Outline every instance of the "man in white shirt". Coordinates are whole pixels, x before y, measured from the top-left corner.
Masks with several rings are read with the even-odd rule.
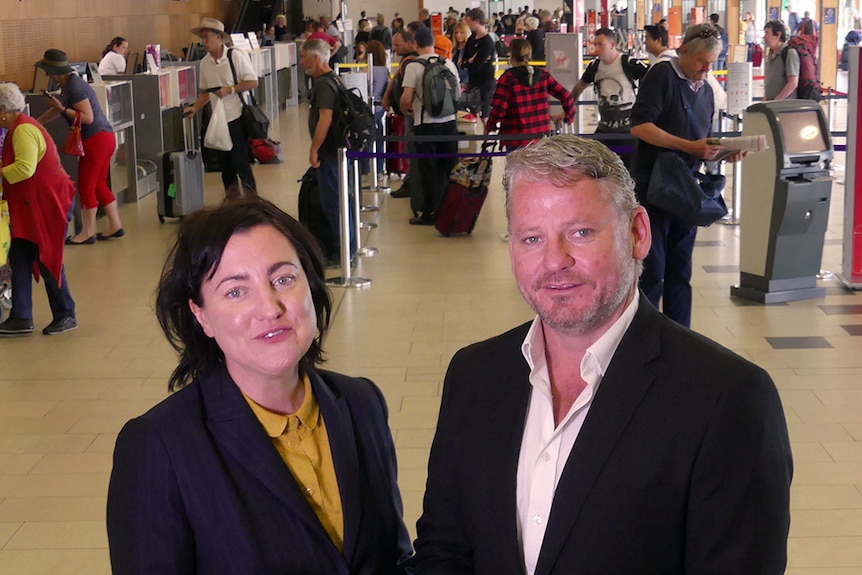
[[[199,27],[192,29],[192,32],[200,37],[207,53],[199,65],[199,85],[200,93],[196,101],[184,110],[185,117],[192,117],[208,103],[221,99],[224,106],[233,148],[228,151],[219,151],[219,161],[221,166],[223,183],[225,190],[236,184],[238,179],[249,189],[256,191],[256,184],[249,160],[250,152],[247,133],[240,118],[242,110],[241,92],[257,89],[258,80],[247,54],[239,50],[228,48],[229,36],[225,31],[223,23],[213,18],[203,18]],[[235,76],[231,67],[231,61],[235,70]],[[232,58],[228,59],[230,53]]]
[[[649,217],[634,196],[634,184],[620,159],[598,142],[567,135],[546,138],[508,155],[504,178],[512,270],[522,295],[536,313],[534,320],[492,339],[466,347],[454,356],[446,376],[437,430],[431,450],[423,514],[417,524],[415,574],[538,575],[601,575],[725,573],[779,575],[785,571],[792,463],[785,421],[777,390],[765,370],[661,315],[637,289],[637,279],[651,242]]]
[[[452,141],[419,141],[415,144],[419,154],[457,154],[457,134],[456,115],[453,109],[451,114],[433,116],[424,104],[423,82],[425,67],[417,62],[408,62],[404,67],[403,91],[400,102],[400,109],[405,112],[412,111],[413,119],[413,130],[415,135],[452,136]],[[422,215],[409,219],[412,225],[433,225],[437,209],[442,201],[448,185],[449,175],[456,159],[451,157],[440,158],[420,158],[416,160],[419,166],[424,194],[422,210]],[[428,27],[420,27],[415,34],[418,58],[427,61],[439,58],[434,49],[435,43],[433,34]],[[456,81],[458,77],[457,67],[448,59],[445,64]]]

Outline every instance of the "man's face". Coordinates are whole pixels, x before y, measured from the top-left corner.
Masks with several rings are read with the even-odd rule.
[[[548,327],[564,335],[600,335],[622,312],[622,306],[635,291],[637,260],[642,260],[649,251],[650,241],[649,221],[643,208],[638,207],[633,216],[620,217],[612,203],[603,196],[599,181],[585,176],[564,188],[548,182],[523,181],[516,177],[512,183],[509,233],[512,268],[521,294]]]
[[[652,39],[647,33],[645,43],[648,52],[653,55],[658,56],[663,50],[660,41]]]
[[[613,40],[603,35],[597,35],[595,38],[595,44],[597,52],[597,55],[604,64],[611,64],[616,60],[617,56],[616,45]]]
[[[469,16],[465,16],[464,20],[472,32],[475,32],[482,26],[480,21],[474,20]]]
[[[695,82],[704,81],[707,75],[718,58],[720,52],[708,52],[704,51],[696,53],[691,52],[688,45],[683,45],[680,50],[679,64],[685,74],[690,80]]]
[[[780,34],[774,34],[771,27],[766,27],[764,34],[764,40],[767,47],[772,50],[776,50],[781,46]]]
[[[307,74],[313,77],[317,77],[317,73],[319,58],[316,53],[305,51],[301,51],[300,63]]]
[[[405,44],[401,35],[402,34],[395,34],[392,38],[392,46],[393,50],[397,55],[402,56],[406,53],[404,49]]]
[[[219,32],[208,30],[201,30],[200,35],[205,51],[212,55],[219,55],[223,46],[223,41]]]

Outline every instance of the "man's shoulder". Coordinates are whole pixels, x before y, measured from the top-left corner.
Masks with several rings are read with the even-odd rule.
[[[473,364],[483,365],[487,369],[499,368],[504,363],[509,363],[514,357],[514,361],[524,361],[520,348],[533,321],[529,321],[501,334],[465,347],[458,351],[453,358],[452,363],[469,366]]]

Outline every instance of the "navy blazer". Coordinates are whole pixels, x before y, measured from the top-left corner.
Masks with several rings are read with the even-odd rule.
[[[765,371],[711,341],[665,318],[641,295],[638,312],[615,353],[559,479],[535,573],[539,575],[701,575],[705,574],[776,575],[784,573],[789,522],[789,489],[793,467],[785,420],[776,388]],[[520,351],[529,324],[457,352],[446,375],[438,426],[431,452],[423,516],[417,521],[416,574],[524,575],[524,567],[517,527],[517,466],[530,393],[529,368]]]
[[[383,396],[372,382],[323,371],[311,371],[311,384],[326,424],[344,512],[344,549],[338,552],[272,442],[224,367],[212,375],[201,377],[125,426],[118,437],[108,494],[107,523],[112,567],[115,574],[225,574],[370,575],[401,574],[412,552],[402,516],[402,503],[396,480],[396,459]]]

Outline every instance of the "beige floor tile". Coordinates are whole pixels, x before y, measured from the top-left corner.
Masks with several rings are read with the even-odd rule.
[[[854,568],[858,570],[862,569],[862,537],[804,537],[788,539],[788,568],[830,567]]]
[[[107,493],[108,473],[79,473],[73,474],[0,476],[0,497],[22,497],[55,496],[82,497],[103,496]]]
[[[797,509],[793,513],[790,537],[830,537],[839,536],[858,537],[862,536],[862,509],[805,509],[801,510]]]
[[[46,549],[36,550],[0,550],[0,572],[14,574],[41,575],[111,575],[107,549],[72,549],[66,550]]]
[[[22,522],[5,522],[0,519],[0,550],[2,550],[6,544],[22,526]],[[2,562],[0,562],[0,567],[2,567]]]
[[[44,456],[41,454],[19,454],[0,454],[0,468],[4,474],[13,475],[21,475],[26,474],[34,468]]]
[[[96,434],[47,434],[43,435],[15,434],[0,435],[0,453],[35,453],[39,454],[50,453],[79,453],[84,451],[93,443],[97,436]]]
[[[801,485],[797,483],[791,486],[791,506],[792,510],[803,509],[862,509],[862,493],[852,485],[847,484],[839,485]],[[795,512],[792,520],[796,521]]]
[[[50,475],[84,473],[110,473],[112,465],[112,458],[110,453],[93,453],[65,454],[55,453],[45,455],[31,471],[32,475]]]
[[[0,504],[0,522],[13,522],[18,521],[41,522],[104,521],[106,500],[104,496],[83,497],[73,496],[69,497],[51,496],[41,497],[7,497]]]
[[[68,522],[25,522],[3,548],[9,550],[40,549],[82,549],[107,548],[107,535],[103,521],[72,521]]]

